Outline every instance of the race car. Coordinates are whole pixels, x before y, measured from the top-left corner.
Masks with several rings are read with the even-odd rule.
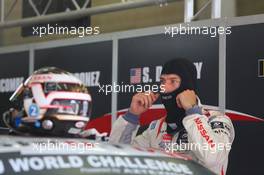
[[[73,175],[84,174],[129,174],[172,175],[211,175],[215,174],[193,160],[191,156],[178,153],[171,154],[158,150],[150,149],[146,149],[119,144],[115,145],[103,142],[98,142],[85,139],[58,138],[54,137],[26,137],[18,136],[2,135],[0,138],[0,174],[6,174],[10,175],[15,174],[40,174]]]

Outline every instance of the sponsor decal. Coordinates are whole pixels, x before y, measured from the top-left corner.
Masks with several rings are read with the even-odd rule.
[[[209,124],[211,124],[211,128],[212,128],[214,132],[220,134],[218,133],[223,133],[227,135],[227,136],[231,135],[229,134],[230,130],[230,127],[225,123],[217,121],[214,121]]]
[[[201,135],[207,142],[210,146],[211,148],[215,147],[215,144],[214,144],[212,139],[210,137],[207,132],[204,128],[204,126],[200,118],[199,117],[195,119],[194,120],[196,124],[197,128],[199,131]]]
[[[150,73],[153,68],[151,67],[143,67],[131,68],[130,71],[130,83],[133,84],[147,83],[160,82],[160,77],[162,69],[162,66],[158,65],[160,66],[155,66],[154,69],[155,69],[154,72],[155,75],[150,75]],[[194,62],[193,65],[194,63],[197,73],[197,79],[201,79],[202,78],[201,75],[203,64],[203,62]]]
[[[180,131],[176,142],[179,144],[182,143],[188,143],[188,135],[186,130],[185,129]]]
[[[52,79],[53,78],[49,75],[34,75],[32,78],[33,81],[47,81]]]
[[[214,132],[218,134],[222,133],[228,136],[231,135],[227,133],[229,132],[227,132],[223,129],[215,129]]]
[[[89,87],[93,87],[101,85],[100,84],[99,79],[100,81],[100,76],[101,72],[99,71],[94,71],[92,72],[86,72],[74,73],[74,77],[75,76],[82,81],[85,85],[85,86]]]
[[[68,131],[69,134],[77,134],[81,132],[81,129],[74,128],[70,128]]]
[[[49,82],[47,83],[48,82],[44,83],[44,92],[47,93],[54,91],[57,91],[58,85],[56,82]]]
[[[141,83],[141,68],[134,68],[130,69],[130,83],[133,84]]]
[[[13,78],[8,78],[0,79],[0,93],[14,92],[21,83],[23,83],[24,77],[17,77]]]
[[[30,117],[35,118],[39,116],[39,112],[40,112],[39,106],[33,103],[29,106],[28,112],[29,116]],[[34,126],[37,128],[40,128],[41,127],[41,123],[37,120],[34,122]]]
[[[37,105],[33,103],[33,104],[30,105],[28,111],[30,117],[38,117],[39,115],[39,109],[38,105]]]
[[[165,142],[171,142],[172,140],[172,135],[166,133],[162,135],[162,140]]]
[[[85,123],[81,121],[77,122],[75,124],[76,129],[77,128],[83,128],[85,125]]]
[[[211,127],[212,129],[223,128],[224,130],[224,123],[223,122],[215,121],[213,122],[211,122]]]
[[[182,160],[161,159],[144,157],[125,156],[88,155],[42,155],[44,156],[36,155],[20,155],[17,153],[13,153],[13,156],[6,154],[5,157],[0,160],[0,174],[13,174],[17,173],[24,174],[33,174],[41,171],[42,172],[74,174],[92,173],[93,174],[102,174],[102,172],[114,174],[166,174],[171,175],[175,174],[188,175],[193,175],[194,171],[202,173],[211,174],[203,168]]]
[[[36,128],[40,128],[41,127],[41,123],[37,120],[38,121],[35,121],[34,125]]]
[[[169,152],[168,146],[169,147],[171,145],[172,139],[172,135],[165,133],[163,134],[162,135],[162,139],[160,143],[159,144],[159,145],[164,151]]]
[[[155,129],[157,122],[153,122],[150,127],[150,131],[151,130]]]

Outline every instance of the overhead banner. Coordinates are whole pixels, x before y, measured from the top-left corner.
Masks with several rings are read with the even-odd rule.
[[[99,117],[111,111],[111,94],[99,93],[100,85],[111,84],[112,78],[112,41],[107,41],[105,42],[101,42],[90,44],[76,45],[74,46],[60,47],[49,49],[37,50],[35,54],[35,70],[44,67],[52,66],[57,67],[72,73],[77,77],[84,82],[92,96],[92,118]]]

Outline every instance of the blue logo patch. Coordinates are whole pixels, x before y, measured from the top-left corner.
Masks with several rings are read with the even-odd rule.
[[[16,117],[15,120],[15,127],[19,127],[20,123],[21,125],[22,118],[20,117]]]
[[[38,117],[39,115],[39,109],[38,105],[34,104],[31,104],[28,111],[29,111],[29,116],[32,117]]]
[[[38,128],[40,128],[40,122],[38,121],[35,122],[35,127]]]

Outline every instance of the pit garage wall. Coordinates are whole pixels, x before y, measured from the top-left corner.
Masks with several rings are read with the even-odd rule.
[[[56,66],[78,74],[88,85],[93,97],[94,106],[93,111],[93,119],[89,127],[96,126],[99,131],[109,131],[111,126],[111,110],[114,114],[117,108],[119,114],[124,113],[129,106],[132,95],[132,93],[114,93],[106,95],[105,93],[99,93],[99,86],[94,82],[98,77],[91,78],[93,72],[99,72],[99,79],[100,85],[108,85],[118,78],[118,84],[131,84],[131,77],[130,70],[138,67],[142,74],[139,84],[143,85],[150,84],[154,84],[158,82],[159,67],[167,60],[176,56],[187,57],[195,63],[202,65],[200,77],[198,79],[198,85],[199,95],[203,104],[213,107],[220,105],[219,91],[218,87],[225,85],[225,81],[219,81],[219,72],[224,71],[225,65],[219,65],[219,55],[224,52],[219,53],[224,40],[219,41],[219,36],[212,38],[208,35],[184,36],[184,35],[173,38],[164,36],[164,27],[159,27],[140,31],[117,33],[95,37],[73,40],[43,43],[34,45],[26,45],[22,50],[14,52],[17,48],[12,48],[12,53],[9,48],[0,49],[0,57],[1,61],[0,78],[3,79],[15,77],[27,77],[28,73],[43,66]],[[264,118],[262,100],[264,96],[263,90],[264,84],[264,80],[259,72],[263,71],[262,63],[261,59],[264,58],[263,45],[263,15],[257,18],[252,17],[238,18],[240,20],[232,19],[226,22],[227,26],[233,25],[231,35],[227,36],[226,41],[226,81],[226,105],[227,113],[233,120],[236,132],[236,137],[230,157],[229,163],[228,174],[261,174],[262,161],[259,155],[263,155],[264,142],[259,134],[264,132],[263,122],[259,120]],[[154,106],[155,109],[150,110],[143,115],[141,123],[146,124],[150,122],[149,114],[153,114],[154,118],[158,118],[165,114],[158,101]],[[1,112],[7,109],[11,105],[7,102],[10,92],[0,93]],[[213,22],[205,22],[205,24],[197,23],[199,26],[205,25],[210,26]],[[218,24],[223,21],[216,21]],[[248,25],[244,25],[246,20]],[[96,73],[92,76],[98,76]],[[252,116],[258,117],[253,119]]]
[[[29,63],[29,52],[27,51],[23,51],[21,52],[20,52],[0,54],[0,58],[1,62],[0,67],[0,111],[1,115],[8,109],[12,107],[12,105],[8,100],[12,94],[21,83],[28,77]],[[0,120],[0,126],[2,126],[2,120]]]
[[[264,105],[263,101],[264,97],[264,51],[263,47],[264,45],[264,23],[260,24],[255,24],[232,27],[232,34],[227,37],[227,44],[226,46],[227,50],[226,55],[227,53],[227,72],[226,79],[227,83],[226,100],[226,108],[248,114],[260,118],[264,119]],[[229,174],[254,174],[258,175],[263,174],[263,170],[264,140],[262,136],[264,132],[264,122],[247,122],[238,120],[234,122],[236,137],[231,151],[229,167]]]

